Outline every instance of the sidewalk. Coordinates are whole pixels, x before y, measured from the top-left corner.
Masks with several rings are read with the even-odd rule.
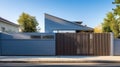
[[[120,63],[120,56],[0,56],[0,63]]]

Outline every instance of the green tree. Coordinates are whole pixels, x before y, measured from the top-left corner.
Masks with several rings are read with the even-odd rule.
[[[102,24],[102,31],[105,32],[113,32],[115,37],[117,37],[115,38],[119,37],[120,29],[119,31],[120,27],[120,0],[114,0],[113,4],[117,5],[116,6],[116,8],[114,8],[112,12],[108,12],[106,16],[106,18],[104,18],[104,20]]]
[[[37,29],[38,23],[35,17],[34,16],[30,16],[30,15],[26,13],[22,13],[19,17],[18,22],[21,28],[21,31],[24,32],[37,32]]]
[[[114,14],[115,18],[115,23],[113,27],[115,29],[116,29],[115,33],[114,34],[118,35],[115,37],[120,37],[119,35],[120,31],[119,28],[120,30],[120,20],[119,22],[120,16],[120,0],[114,0],[113,4],[117,5],[115,6],[117,7],[113,9]]]
[[[103,32],[112,32],[112,30],[110,26],[111,26],[111,21],[113,17],[113,16],[112,12],[109,12],[106,17],[105,19],[104,17],[104,22],[102,24],[102,28]]]
[[[120,0],[114,0],[115,1],[111,3],[115,4],[120,4]]]
[[[117,5],[115,6],[117,7],[113,9],[115,15],[120,17],[120,0],[114,0],[113,4]]]
[[[112,31],[114,34],[115,38],[119,37],[119,30],[120,32],[119,27],[120,26],[116,19],[114,15],[113,14],[113,18],[112,18],[110,26]]]

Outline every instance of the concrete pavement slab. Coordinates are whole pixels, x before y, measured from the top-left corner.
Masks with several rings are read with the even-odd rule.
[[[120,63],[120,56],[0,56],[0,62],[3,63],[1,62],[6,63],[4,62],[8,63],[12,62],[11,63],[13,62],[18,63],[38,63],[36,62],[41,63]]]

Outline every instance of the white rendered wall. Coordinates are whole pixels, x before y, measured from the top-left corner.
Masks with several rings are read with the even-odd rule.
[[[5,23],[0,21],[0,31],[2,31],[1,27],[4,27],[5,28],[5,32],[19,32],[19,27]]]

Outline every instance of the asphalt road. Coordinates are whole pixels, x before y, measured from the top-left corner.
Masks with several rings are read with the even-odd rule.
[[[120,67],[120,63],[0,63],[0,67]]]

